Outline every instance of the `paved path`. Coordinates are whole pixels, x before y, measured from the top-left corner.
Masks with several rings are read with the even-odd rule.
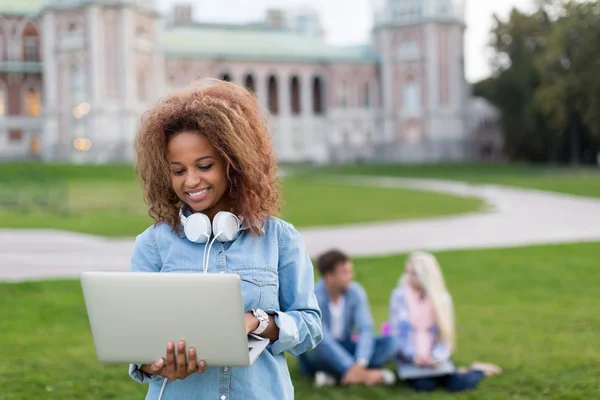
[[[362,187],[375,186],[413,188],[483,198],[488,204],[488,209],[483,212],[411,221],[397,221],[304,229],[300,230],[309,252],[313,256],[331,247],[337,247],[355,256],[371,256],[398,253],[417,249],[438,250],[504,247],[548,243],[563,243],[583,241],[600,241],[600,199],[587,198],[525,189],[511,188],[492,185],[476,185],[457,182],[415,179],[359,177],[335,177],[335,183],[354,184]],[[77,277],[82,270],[127,270],[134,239],[109,239],[73,233],[48,230],[0,230],[0,280],[11,281],[67,277]]]

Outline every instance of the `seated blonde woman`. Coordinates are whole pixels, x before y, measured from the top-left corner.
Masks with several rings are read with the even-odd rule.
[[[455,344],[455,332],[452,299],[447,290],[441,270],[436,259],[432,254],[424,252],[416,252],[409,255],[405,271],[391,295],[389,313],[389,333],[395,337],[400,348],[399,363],[410,363],[425,368],[432,367],[451,359]],[[473,363],[469,369],[465,368],[438,376],[409,379],[405,382],[415,390],[429,391],[441,386],[451,391],[460,391],[472,389],[486,376],[499,374],[501,370],[496,365],[481,363]]]

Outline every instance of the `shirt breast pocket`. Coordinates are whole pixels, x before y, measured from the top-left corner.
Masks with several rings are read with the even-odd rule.
[[[245,311],[258,308],[263,310],[276,309],[277,304],[278,284],[278,275],[276,269],[269,266],[243,265],[231,272],[240,275],[242,290],[242,294],[244,302]]]

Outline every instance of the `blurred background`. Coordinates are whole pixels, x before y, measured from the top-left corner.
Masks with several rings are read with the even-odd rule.
[[[38,398],[61,399],[141,399],[146,388],[128,379],[126,366],[100,365],[96,358],[77,275],[88,269],[127,270],[133,238],[151,223],[133,169],[133,140],[142,113],[164,95],[202,77],[220,78],[250,88],[269,113],[268,123],[282,172],[283,217],[298,226],[312,257],[331,247],[340,247],[355,257],[356,276],[368,291],[377,325],[387,318],[388,296],[403,268],[406,251],[422,249],[436,252],[455,302],[458,331],[457,364],[481,359],[498,363],[506,371],[462,399],[600,399],[600,343],[596,334],[600,328],[597,263],[600,247],[600,81],[595,74],[600,64],[600,1],[520,0],[186,0],[0,0],[0,282],[0,331],[0,400]],[[314,391],[309,380],[298,375],[291,356],[289,360],[298,399],[415,399],[423,397],[404,388],[337,388]],[[455,397],[441,391],[430,398],[446,399]]]

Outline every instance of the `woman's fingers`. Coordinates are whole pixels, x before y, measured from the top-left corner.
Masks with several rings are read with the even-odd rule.
[[[155,361],[154,363],[150,364],[144,364],[140,366],[140,370],[148,374],[155,375],[160,375],[163,370],[165,366],[165,359],[161,357],[161,358]]]
[[[167,345],[166,368],[166,377],[171,380],[175,378],[176,372],[175,349],[175,347],[174,342],[170,341]]]
[[[188,352],[188,359],[187,370],[188,374],[195,372],[198,368],[196,360],[196,355],[195,348],[191,347]]]
[[[198,364],[197,372],[201,374],[205,371],[206,366],[206,362],[203,360],[201,360]]]
[[[184,379],[191,374],[196,372],[203,373],[206,367],[206,362],[204,361],[197,362],[197,355],[196,351],[193,347],[188,350],[188,358],[186,362],[186,343],[182,339],[177,346],[177,353],[175,353],[175,343],[171,341],[167,345],[167,353],[166,360],[161,359],[151,365],[152,369],[156,369],[158,374],[170,380]]]
[[[178,345],[176,360],[176,377],[180,379],[184,379],[188,374],[187,370],[185,341],[181,340]]]
[[[161,372],[165,366],[165,362],[164,358],[161,357],[161,358],[155,361],[151,366],[151,374],[156,375],[160,375]]]

